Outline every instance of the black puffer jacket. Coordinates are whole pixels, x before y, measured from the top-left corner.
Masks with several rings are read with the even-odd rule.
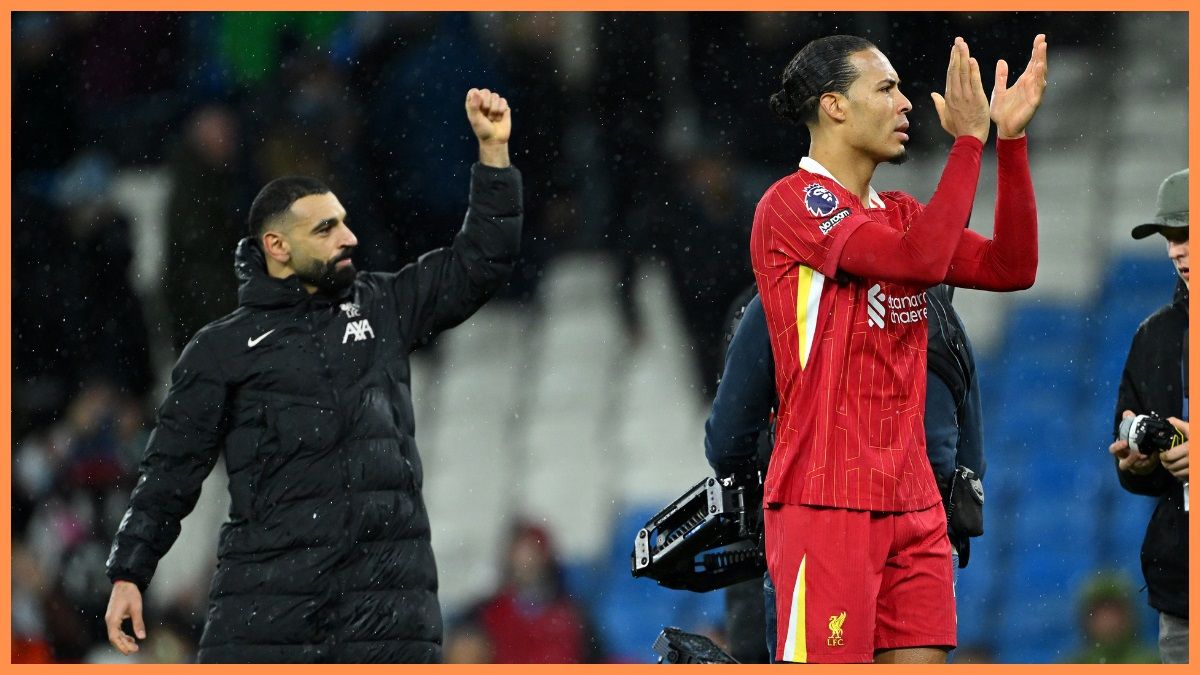
[[[518,251],[522,218],[520,173],[474,166],[468,215],[452,246],[430,252],[397,273],[363,273],[338,297],[308,294],[294,277],[282,281],[267,276],[259,247],[244,239],[237,251],[240,309],[200,330],[181,355],[140,468],[141,476],[107,562],[109,578],[129,580],[144,589],[178,534],[180,520],[193,509],[203,481],[223,451],[229,475],[230,517],[221,530],[208,618],[198,653],[201,662],[440,662],[442,626],[428,520],[421,493],[422,469],[415,442],[408,353],[440,331],[458,324],[475,312],[507,279]]]
[[[1188,329],[1188,290],[1181,280],[1177,286],[1173,302],[1159,309],[1140,325],[1133,339],[1122,376],[1115,413],[1113,437],[1116,438],[1124,409],[1141,414],[1155,412],[1164,417],[1173,416],[1182,419],[1187,383],[1183,368]],[[1143,476],[1117,470],[1121,485],[1132,493],[1156,497],[1158,501],[1146,531],[1141,552],[1141,563],[1149,594],[1149,604],[1157,610],[1182,618],[1188,618],[1188,569],[1189,537],[1188,514],[1183,510],[1183,485],[1160,464],[1153,473]]]

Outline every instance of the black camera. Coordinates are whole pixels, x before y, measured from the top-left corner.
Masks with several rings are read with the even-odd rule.
[[[658,664],[735,664],[739,663],[705,636],[685,632],[675,627],[665,627],[653,645],[653,649],[659,657]]]
[[[632,557],[632,573],[634,577],[649,577],[665,587],[704,593],[752,578],[760,578],[766,569],[765,555],[761,544],[762,526],[762,479],[760,473],[747,473],[718,479],[713,477],[702,480],[652,518],[636,535]]]
[[[1169,422],[1156,413],[1153,412],[1123,419],[1120,424],[1118,432],[1118,440],[1127,441],[1131,449],[1144,455],[1149,455],[1169,449],[1182,443],[1186,440],[1178,430]]]

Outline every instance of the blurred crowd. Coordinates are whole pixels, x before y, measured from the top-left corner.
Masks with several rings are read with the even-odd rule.
[[[913,100],[939,87],[953,35],[969,35],[979,53],[994,54],[1028,43],[1028,24],[1070,45],[1069,19],[1058,15],[871,13],[464,14],[460,13],[14,13],[12,24],[13,657],[20,661],[103,661],[108,648],[101,621],[109,591],[103,564],[135,476],[163,379],[153,354],[176,354],[201,326],[237,307],[232,257],[252,195],[269,179],[286,174],[310,174],[329,184],[352,215],[359,269],[394,270],[428,249],[447,243],[461,221],[474,148],[461,110],[464,91],[475,86],[502,91],[514,108],[513,160],[525,176],[526,227],[520,264],[503,297],[537,312],[537,287],[547,261],[568,250],[600,249],[621,261],[624,325],[636,337],[641,322],[631,292],[639,264],[649,260],[668,268],[701,382],[711,388],[721,363],[721,320],[734,296],[752,282],[748,258],[749,215],[763,189],[803,156],[802,133],[774,121],[766,103],[790,57],[810,38],[837,32],[865,35],[892,57]],[[585,609],[564,593],[548,533],[528,522],[514,528],[502,589],[451,625],[446,656],[467,661],[601,661],[606,656]],[[135,292],[136,252],[130,209],[113,195],[116,177],[140,170],[165,170],[170,185],[165,214],[165,262],[151,300]],[[188,660],[203,621],[205,597],[195,589],[178,593],[158,615],[148,660]],[[928,105],[912,115],[914,152],[937,150],[945,140]],[[1099,35],[1111,15],[1095,15],[1090,27]],[[543,644],[518,635],[548,635]]]
[[[532,522],[518,522],[513,527],[502,564],[501,585],[494,595],[486,598],[449,622],[444,649],[444,660],[448,663],[600,663],[606,659],[602,640],[587,609],[567,592],[561,563],[557,558],[548,530]]]

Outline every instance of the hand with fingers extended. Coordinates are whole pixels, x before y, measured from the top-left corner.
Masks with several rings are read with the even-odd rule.
[[[111,644],[124,655],[129,655],[140,650],[136,640],[122,630],[122,624],[126,618],[131,620],[134,634],[139,641],[146,638],[141,592],[135,584],[125,581],[115,581],[105,615],[108,637]]]
[[[471,88],[467,93],[465,104],[467,116],[473,130],[480,144],[480,161],[487,166],[504,167],[509,165],[507,145],[511,132],[511,112],[506,99],[491,90]]]
[[[1137,451],[1132,450],[1127,440],[1117,440],[1110,445],[1108,449],[1109,453],[1118,458],[1118,467],[1120,471],[1138,475],[1147,475],[1153,472],[1159,463],[1159,453],[1144,455]],[[1136,416],[1132,411],[1127,410],[1123,412],[1123,418],[1128,418]]]
[[[960,37],[956,37],[951,52],[944,96],[935,92],[931,94],[935,107],[943,128],[954,137],[969,135],[976,137],[982,142],[986,142],[991,122],[986,94],[983,89],[978,62],[970,55],[967,43]]]
[[[1007,86],[1008,74],[1008,64],[1003,60],[999,60],[996,67],[995,84],[991,98],[991,119],[996,123],[998,136],[1005,139],[1020,138],[1040,105],[1047,82],[1047,45],[1045,35],[1039,34],[1035,37],[1030,59],[1024,71],[1011,87]]]

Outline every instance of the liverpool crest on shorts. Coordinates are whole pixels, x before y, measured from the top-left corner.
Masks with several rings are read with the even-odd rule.
[[[828,626],[830,631],[830,635],[827,639],[827,646],[844,646],[843,633],[843,625],[847,616],[846,612],[842,611],[839,615],[830,616]]]

